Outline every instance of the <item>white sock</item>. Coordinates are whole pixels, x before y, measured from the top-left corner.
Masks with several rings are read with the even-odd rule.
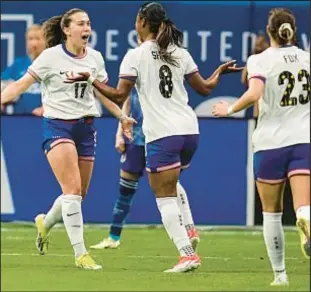
[[[62,217],[62,204],[61,202],[63,195],[61,195],[57,197],[53,205],[46,215],[44,219],[44,224],[47,229],[48,229],[52,228],[55,224],[61,221]]]
[[[272,268],[276,276],[282,273],[286,273],[285,268],[285,262],[284,235],[282,223],[282,213],[273,213],[263,212],[263,232],[265,244]]]
[[[298,219],[303,218],[309,221],[310,221],[310,205],[306,205],[308,206],[302,206],[297,209],[296,214],[296,218]]]
[[[194,228],[194,223],[190,207],[186,191],[180,183],[178,180],[176,187],[177,189],[177,200],[178,206],[180,210],[183,217],[184,223],[187,231],[188,231]]]
[[[185,228],[180,210],[179,210],[176,197],[167,197],[163,198],[156,198],[157,203],[161,216],[163,224],[168,234],[169,238],[173,241],[179,252],[181,256],[189,256],[194,254],[194,251],[192,247]]]
[[[64,224],[72,246],[73,246],[76,258],[86,253],[87,252],[85,247],[83,235],[83,219],[81,205],[82,198],[80,195],[64,194],[61,201],[62,203],[62,215]]]

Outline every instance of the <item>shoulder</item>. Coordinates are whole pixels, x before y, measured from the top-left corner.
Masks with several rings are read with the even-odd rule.
[[[99,56],[103,57],[102,56],[101,52],[90,47],[87,47],[87,52],[89,55],[99,57]]]
[[[187,48],[175,46],[174,50],[179,51],[182,56],[186,58],[191,57],[191,55]]]
[[[123,63],[124,62],[132,64],[137,62],[140,58],[140,57],[142,50],[141,45],[140,47],[129,49],[126,53],[123,59]]]
[[[269,50],[271,49],[269,48],[267,49],[261,53],[252,55],[248,58],[247,63],[247,67],[255,67],[259,66],[263,68],[269,67],[269,64],[271,64],[271,60],[273,59],[273,50]]]
[[[140,47],[132,48],[127,51],[126,55],[132,57],[139,55],[144,49],[141,45]]]
[[[61,49],[60,45],[56,45],[58,46],[53,46],[55,47],[48,48],[42,51],[38,58],[49,58],[51,61],[50,57],[51,58],[55,56],[60,54],[58,53],[60,53],[62,49]]]
[[[297,51],[300,56],[302,56],[302,58],[309,60],[310,60],[310,52],[308,52],[299,48],[297,48]]]

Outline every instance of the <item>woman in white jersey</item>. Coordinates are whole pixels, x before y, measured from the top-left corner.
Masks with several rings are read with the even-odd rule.
[[[283,197],[285,182],[289,179],[293,197],[293,201],[297,219],[297,224],[301,237],[301,245],[303,254],[310,259],[310,107],[310,54],[294,46],[296,42],[296,30],[295,17],[290,10],[282,8],[275,8],[270,11],[268,21],[267,30],[270,40],[270,47],[260,54],[251,56],[248,60],[247,64],[249,88],[238,101],[231,106],[224,102],[214,105],[213,115],[220,117],[229,116],[259,101],[259,115],[257,127],[253,135],[254,157],[254,173],[258,190],[262,204],[263,214],[263,230],[266,247],[275,276],[274,280],[270,285],[287,285],[288,281],[285,268],[284,257],[284,238],[282,225]]]
[[[234,66],[235,60],[220,66],[207,81],[202,78],[195,63],[187,50],[182,47],[183,34],[167,16],[165,9],[158,3],[153,2],[142,5],[136,19],[136,30],[143,43],[138,47],[129,51],[125,56],[120,67],[119,83],[116,89],[102,84],[87,73],[81,73],[80,77],[68,78],[68,82],[86,80],[112,101],[121,102],[125,101],[136,82],[136,85],[143,114],[143,130],[146,141],[146,168],[148,172],[150,186],[155,194],[164,227],[180,253],[180,261],[171,269],[165,272],[185,272],[200,267],[200,258],[194,251],[187,234],[177,202],[176,191],[176,185],[182,168],[187,168],[197,148],[199,132],[197,116],[188,104],[188,96],[184,84],[185,78],[198,93],[207,96],[217,84],[222,73],[242,70]]]
[[[93,87],[86,82],[71,84],[63,83],[67,76],[72,76],[77,72],[84,70],[88,71],[102,83],[108,80],[103,58],[99,52],[87,47],[88,42],[91,32],[90,20],[86,12],[80,9],[71,9],[63,15],[53,17],[44,23],[43,27],[46,39],[47,47],[29,68],[27,73],[19,80],[9,85],[1,94],[1,104],[7,103],[25,91],[32,84],[37,81],[41,82],[43,87],[42,100],[44,111],[44,118],[43,122],[44,136],[43,147],[50,165],[62,189],[62,194],[55,201],[51,209],[47,214],[39,214],[35,220],[38,231],[36,246],[41,254],[46,254],[49,241],[49,231],[62,218],[75,253],[76,266],[86,269],[98,269],[102,267],[96,264],[87,252],[84,244],[83,231],[83,221],[81,207],[81,202],[88,189],[93,169],[96,141],[96,131],[93,123],[94,117],[99,116],[95,103]],[[130,125],[134,122],[123,114],[118,106],[99,94],[99,97],[112,113],[122,121],[127,135],[131,137]]]

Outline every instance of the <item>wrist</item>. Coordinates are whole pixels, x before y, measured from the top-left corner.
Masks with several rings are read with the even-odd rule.
[[[234,112],[233,105],[229,106],[229,107],[227,111],[227,116],[232,116],[230,115],[234,114]]]
[[[121,123],[125,120],[127,119],[127,114],[126,116],[123,112],[118,118],[119,122]]]
[[[95,79],[91,74],[87,80],[87,81],[91,86],[95,80]]]

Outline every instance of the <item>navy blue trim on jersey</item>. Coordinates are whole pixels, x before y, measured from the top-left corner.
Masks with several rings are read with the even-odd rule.
[[[119,79],[124,79],[129,80],[135,82],[136,82],[137,76],[119,76]]]
[[[254,78],[259,79],[264,83],[266,82],[266,78],[262,76],[260,76],[256,75],[258,76],[253,76],[248,79],[249,82],[249,80]]]
[[[62,48],[65,53],[71,57],[78,59],[80,59],[84,57],[85,57],[86,53],[86,48],[85,51],[82,56],[78,56],[74,54],[67,50],[66,45],[65,47],[65,43],[62,43]]]
[[[286,45],[280,46],[280,48],[286,48],[292,47],[296,46],[292,44],[288,44]]]

